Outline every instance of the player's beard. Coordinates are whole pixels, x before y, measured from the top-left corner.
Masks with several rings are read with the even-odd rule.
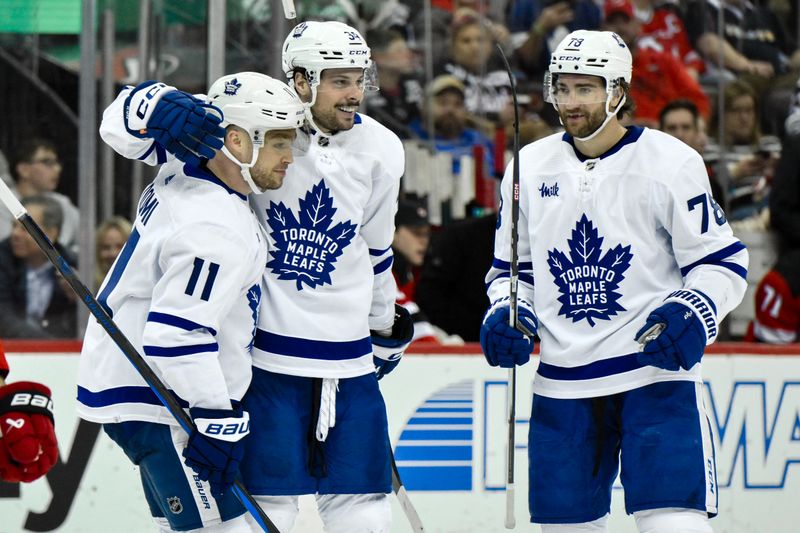
[[[251,177],[256,184],[263,190],[273,190],[281,188],[285,175],[275,174],[270,170],[258,171],[255,169],[251,169]]]
[[[357,108],[359,107],[359,103],[355,103],[351,104],[338,104],[324,111],[312,109],[314,121],[317,125],[317,126],[326,130],[332,134],[338,131],[348,130],[352,128],[354,124],[355,117],[351,120],[341,119],[338,115],[339,111],[337,106],[344,105],[353,106]]]
[[[577,109],[573,109],[566,111],[558,110],[559,115],[567,133],[573,137],[578,139],[587,137],[593,134],[597,129],[601,127],[606,118],[605,104],[592,111],[587,109],[588,106],[583,106]],[[577,125],[571,125],[566,116],[578,113],[582,115],[583,120],[579,121]]]

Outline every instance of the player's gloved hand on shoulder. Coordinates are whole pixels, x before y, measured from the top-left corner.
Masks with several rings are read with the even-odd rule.
[[[503,368],[512,368],[516,365],[523,365],[529,361],[534,345],[534,340],[519,330],[509,325],[510,307],[510,299],[506,297],[494,302],[487,311],[484,317],[480,333],[480,343],[488,363],[492,366],[499,366]],[[518,322],[535,335],[538,328],[538,321],[529,305],[522,300],[517,301]]]
[[[678,291],[672,294],[681,293],[679,298],[668,297],[665,303],[651,312],[644,325],[636,334],[635,339],[640,345],[640,351],[637,356],[639,363],[673,371],[681,369],[688,370],[700,361],[710,333],[712,337],[716,336],[716,326],[713,307],[706,298],[696,291]],[[708,317],[711,330],[707,328],[700,316]]]
[[[191,95],[160,83],[144,82],[132,91],[125,103],[125,114],[128,119],[129,131],[137,136],[152,138],[161,146],[180,160],[193,166],[199,166],[202,158],[209,159],[213,158],[216,150],[222,149],[225,129],[220,126],[223,114],[216,108]]]
[[[373,360],[378,380],[389,373],[398,365],[405,350],[411,342],[414,334],[414,325],[410,313],[399,304],[395,304],[395,311],[394,322],[390,332],[381,332],[371,329],[371,338],[373,349]]]
[[[34,382],[17,382],[4,386],[0,386],[0,479],[9,482],[30,482],[46,474],[58,460],[58,450],[54,427],[51,393],[48,387]]]
[[[192,432],[183,453],[186,465],[193,469],[201,480],[209,482],[212,494],[220,497],[232,486],[238,473],[244,450],[244,438],[249,434],[249,413],[243,409],[239,403],[234,401],[232,410],[210,409],[195,407],[189,410],[196,427]]]

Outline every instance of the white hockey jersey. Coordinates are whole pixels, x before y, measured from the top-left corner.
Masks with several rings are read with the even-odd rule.
[[[404,149],[398,137],[375,120],[358,114],[354,128],[326,137],[313,133],[298,132],[294,162],[289,166],[282,188],[251,196],[251,201],[268,234],[269,250],[265,279],[265,290],[253,352],[253,364],[262,369],[285,374],[314,377],[343,378],[364,375],[374,370],[370,329],[383,330],[393,324],[396,287],[391,270],[393,255],[391,247],[400,179],[404,170]],[[124,90],[105,112],[101,129],[104,139],[122,155],[155,164],[172,157],[151,140],[138,138],[128,133],[123,122],[123,106],[128,90]]]
[[[387,329],[393,324],[396,285],[392,273],[394,223],[400,180],[404,167],[404,152],[399,137],[368,116],[358,115],[354,128],[328,137],[300,132],[298,142],[308,146],[306,151],[297,155],[281,188],[250,197],[270,236],[270,250],[266,273],[267,296],[264,300],[253,353],[254,365],[270,371],[294,375],[336,378],[359,376],[374,371],[369,329]]]
[[[245,196],[234,191],[207,170],[194,168],[173,160],[162,166],[154,182],[143,191],[132,233],[99,290],[97,300],[112,316],[117,325],[184,407],[231,409],[230,399],[240,400],[249,386],[252,373],[251,351],[263,287],[262,279],[267,256],[266,237]],[[138,420],[170,424],[177,424],[109,336],[93,319],[89,322],[81,354],[78,381],[78,414],[85,419],[102,423]]]
[[[719,206],[711,196],[708,177],[701,156],[675,138],[655,130],[631,127],[621,141],[605,154],[591,160],[578,153],[569,134],[553,134],[520,150],[519,295],[534,308],[540,325],[541,359],[533,385],[536,394],[558,398],[592,397],[611,394],[666,380],[701,380],[700,363],[688,371],[671,372],[637,363],[635,334],[644,324],[648,314],[675,290],[688,289],[706,295],[716,311],[707,317],[707,331],[714,331],[717,323],[741,301],[746,287],[747,250],[733,235]],[[509,295],[510,263],[512,168],[509,164],[502,185],[502,203],[496,238],[494,263],[486,279],[489,297],[493,302]]]

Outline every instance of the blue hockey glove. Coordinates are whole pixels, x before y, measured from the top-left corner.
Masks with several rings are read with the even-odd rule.
[[[234,409],[229,410],[209,409],[196,407],[189,410],[196,427],[192,432],[183,453],[186,465],[193,469],[201,480],[209,482],[212,494],[219,497],[227,492],[234,483],[244,451],[243,439],[249,432],[249,415],[238,402],[234,402]]]
[[[208,111],[211,106],[189,94],[177,90],[168,92],[159,100],[147,124],[147,134],[180,160],[193,166],[200,166],[200,158],[210,159],[214,157],[215,151],[222,148],[225,131],[220,125],[222,117]]]
[[[125,102],[124,113],[129,133],[140,138],[152,138],[161,146],[180,160],[194,166],[199,166],[202,158],[211,159],[223,145],[225,130],[220,125],[223,116],[219,109],[198,99],[191,95],[164,84],[149,81],[141,84],[132,90]]]
[[[373,360],[375,367],[375,372],[378,380],[389,373],[398,365],[405,350],[411,342],[414,334],[414,325],[410,313],[402,306],[395,304],[395,312],[394,321],[391,332],[388,336],[374,330],[371,331],[371,339],[373,347]]]
[[[640,363],[672,371],[681,369],[688,370],[700,361],[709,336],[713,340],[717,331],[714,309],[705,296],[695,291],[682,290],[670,295],[664,304],[650,313],[645,324],[636,334],[635,338],[640,345],[640,351],[637,358]]]
[[[516,365],[523,365],[529,361],[534,344],[533,338],[527,336],[517,329],[509,326],[510,302],[508,296],[495,302],[489,309],[484,317],[480,333],[480,343],[488,363],[492,366],[499,366],[503,368],[512,368]],[[524,301],[518,300],[518,322],[527,328],[534,335],[538,328],[538,322],[531,308]]]

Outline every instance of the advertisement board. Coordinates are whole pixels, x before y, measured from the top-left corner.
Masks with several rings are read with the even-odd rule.
[[[488,367],[474,345],[456,349],[459,353],[409,354],[393,373],[381,382],[389,414],[390,431],[401,476],[428,532],[456,533],[504,531],[507,372]],[[800,349],[753,354],[742,347],[727,345],[704,357],[706,404],[716,448],[720,515],[712,521],[715,533],[794,532],[800,519],[800,435]],[[0,484],[0,533],[47,531],[84,533],[153,531],[136,470],[97,425],[80,421],[75,414],[75,382],[78,354],[10,354],[11,380],[35,379],[53,388],[61,460],[46,477],[28,485]],[[532,383],[536,358],[518,371],[516,443],[516,504],[517,530],[536,532],[539,528],[527,522],[527,458],[526,447]],[[616,484],[609,531],[624,533],[636,531],[633,519],[625,514],[620,484]],[[303,498],[295,533],[314,533],[322,530],[313,512],[314,499]],[[393,533],[412,531],[393,496]]]

